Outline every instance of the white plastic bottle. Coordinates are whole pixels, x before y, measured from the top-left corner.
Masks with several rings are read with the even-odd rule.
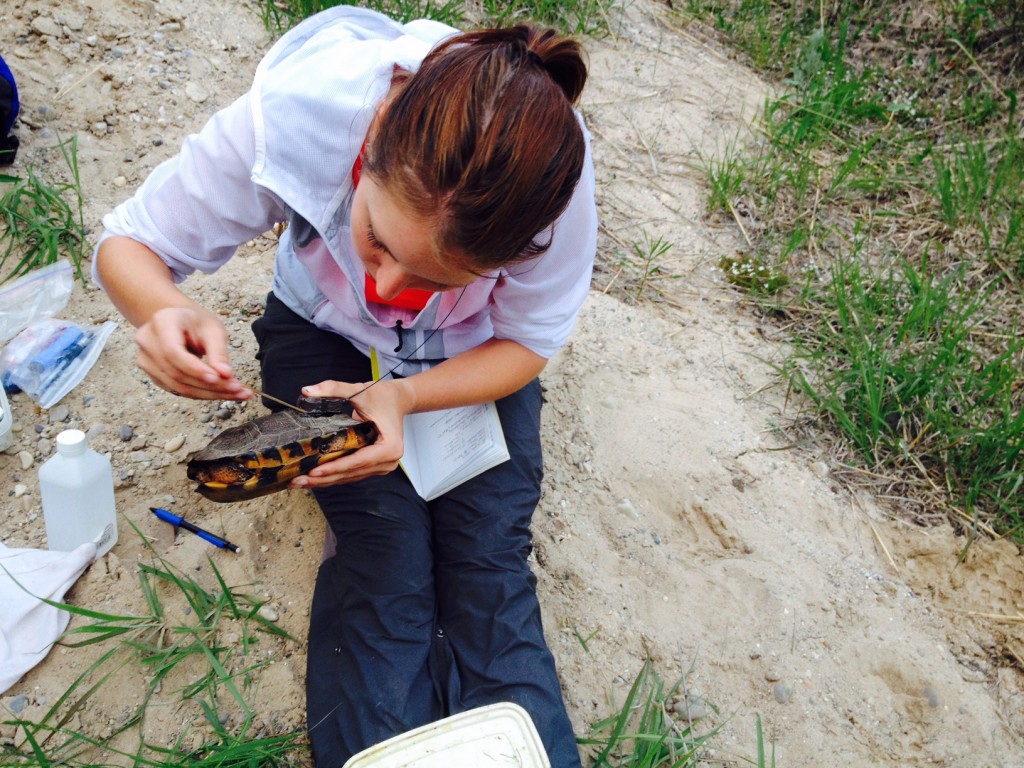
[[[116,513],[111,463],[108,458],[89,448],[86,435],[80,430],[72,429],[61,432],[56,438],[57,452],[40,467],[39,476],[43,510],[49,550],[70,552],[85,542],[95,542],[97,546],[97,557],[104,555],[117,541]]]

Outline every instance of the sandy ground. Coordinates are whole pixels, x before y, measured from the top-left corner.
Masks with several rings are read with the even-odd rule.
[[[760,714],[781,766],[1024,766],[1024,626],[998,618],[1024,612],[1024,566],[1014,546],[978,541],[957,566],[963,542],[945,527],[920,530],[892,518],[869,497],[836,484],[827,456],[811,446],[792,447],[780,428],[794,412],[769,365],[782,354],[714,265],[737,246],[738,230],[703,218],[701,179],[693,161],[732,140],[762,105],[766,86],[697,31],[673,21],[663,5],[640,0],[613,18],[613,35],[588,44],[593,72],[583,107],[594,136],[602,218],[601,269],[573,340],[545,371],[547,480],[535,522],[536,566],[547,629],[578,735],[618,707],[648,654],[667,683],[681,676],[698,732],[722,725],[708,764],[737,766],[755,755],[755,715]],[[17,443],[1,457],[0,539],[9,546],[46,547],[36,469],[52,452],[55,433],[70,426],[91,430],[93,446],[111,456],[116,476],[121,539],[110,555],[90,568],[67,597],[75,604],[119,613],[143,610],[135,564],[149,555],[128,522],[133,521],[165,560],[213,589],[210,557],[227,580],[265,598],[296,642],[264,641],[259,652],[271,661],[251,694],[259,728],[270,731],[303,725],[303,637],[324,528],[310,497],[294,492],[232,505],[216,505],[192,493],[183,461],[218,429],[262,413],[255,404],[217,415],[218,404],[184,402],[150,386],[135,367],[131,329],[122,321],[93,371],[57,408],[42,412],[23,394],[12,399]],[[88,227],[125,196],[216,109],[243,92],[269,40],[252,6],[236,0],[5,0],[0,11],[0,49],[19,78],[23,104],[21,164],[45,161],[57,136],[78,135]],[[273,239],[249,242],[219,275],[191,280],[187,289],[225,315],[242,378],[257,381],[249,323],[269,285]],[[96,656],[96,650],[59,648],[0,698],[37,719]],[[109,732],[143,691],[143,680],[129,673],[97,694],[70,725],[99,736]],[[201,738],[190,708],[162,706],[159,696],[146,723],[146,738],[157,745]],[[674,244],[638,303],[622,262],[645,237]],[[241,556],[213,549],[193,536],[177,536],[147,512],[152,505],[166,506],[244,546]],[[102,292],[79,285],[62,316],[84,324],[117,318]],[[169,621],[184,617],[184,606],[171,600]],[[0,739],[16,739],[14,729],[0,725]],[[226,630],[219,640],[237,644],[239,635]]]

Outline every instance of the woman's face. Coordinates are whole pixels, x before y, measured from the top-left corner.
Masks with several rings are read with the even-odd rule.
[[[395,197],[390,194],[368,174],[363,172],[354,196],[351,218],[353,245],[366,270],[375,281],[378,295],[383,299],[391,299],[407,288],[436,292],[450,290],[465,286],[476,279],[477,275],[458,266],[447,264],[435,254],[432,244],[432,231],[429,224],[408,214]]]

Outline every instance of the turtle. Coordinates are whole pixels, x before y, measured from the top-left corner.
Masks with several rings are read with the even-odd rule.
[[[354,420],[349,414],[350,408],[346,399],[300,397],[296,405],[306,413],[295,410],[281,410],[224,430],[205,447],[188,457],[187,477],[198,483],[196,491],[211,501],[230,502],[253,499],[285,489],[293,478],[307,473],[316,466],[348,454],[374,442],[379,434],[373,422]]]

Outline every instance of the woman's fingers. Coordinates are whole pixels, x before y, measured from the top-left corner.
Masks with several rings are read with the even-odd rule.
[[[138,364],[158,386],[176,394],[201,399],[247,399],[252,392],[234,377],[228,361],[227,334],[218,317],[200,308],[174,307],[160,310],[136,332],[136,341],[139,349]]]
[[[318,466],[308,475],[299,477],[292,481],[290,488],[317,488],[353,482],[371,477],[386,475],[398,468],[400,454],[396,457],[392,447],[379,445],[375,443],[346,456]]]

